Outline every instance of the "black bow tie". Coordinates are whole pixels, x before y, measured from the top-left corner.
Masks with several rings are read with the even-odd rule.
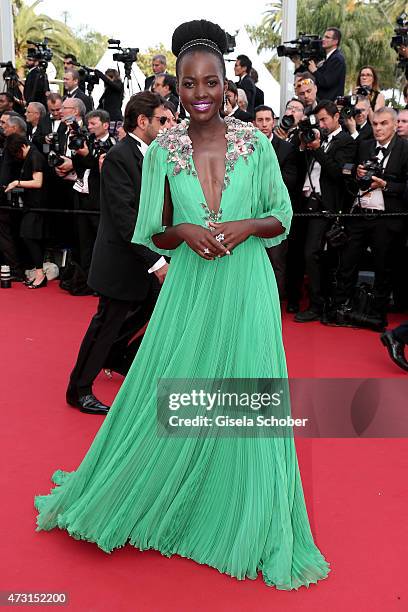
[[[377,156],[380,152],[385,156],[387,152],[387,148],[385,147],[379,146],[377,147],[376,148],[375,153]]]

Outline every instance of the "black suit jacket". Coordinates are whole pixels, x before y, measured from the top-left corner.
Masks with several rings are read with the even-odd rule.
[[[334,101],[336,97],[344,95],[344,91],[346,74],[346,66],[344,57],[342,53],[338,48],[332,54],[314,74],[316,80],[317,90],[317,96],[319,100],[330,100]]]
[[[239,88],[244,90],[246,94],[248,101],[248,106],[247,111],[252,117],[254,116],[255,100],[256,90],[255,85],[252,79],[247,75],[246,75],[240,79],[240,81],[235,85]]]
[[[356,140],[358,144],[365,140],[370,140],[374,138],[371,124],[367,121],[363,128],[358,132],[358,136]]]
[[[236,108],[238,109],[231,115],[235,118],[245,122],[249,122],[252,121],[252,117],[249,113],[245,111],[240,108]]]
[[[152,75],[148,77],[145,80],[144,90],[146,91],[150,90],[155,79],[156,75]]]
[[[320,186],[323,203],[323,209],[335,212],[343,210],[352,204],[352,196],[347,192],[345,180],[342,171],[344,164],[349,163],[354,163],[357,152],[357,143],[351,136],[343,131],[333,137],[326,152],[321,148],[313,151],[307,151],[306,156],[308,162],[315,160],[321,164]]]
[[[95,243],[88,281],[90,287],[101,294],[111,298],[130,301],[144,300],[156,276],[147,272],[161,257],[144,246],[131,243],[137,218],[141,185],[143,157],[134,139],[128,135],[108,152],[102,167],[101,180],[100,208],[101,212],[97,237]]]
[[[297,159],[296,150],[294,146],[288,142],[281,139],[274,134],[271,142],[274,148],[278,161],[280,167],[283,180],[293,201],[295,195],[297,183]]]
[[[42,145],[43,143],[42,134],[40,124],[38,126],[33,136],[32,134],[33,130],[33,126],[32,125],[28,123],[27,126],[27,137],[30,142],[34,145],[39,152],[43,153]]]
[[[264,93],[261,89],[256,86],[255,87],[256,92],[255,95],[254,108],[255,108],[260,105],[264,105]]]
[[[82,101],[85,105],[86,109],[86,113],[90,112],[93,108],[93,101],[91,97],[86,95],[82,90],[78,87],[73,94],[71,94],[67,93],[66,97],[63,99],[68,98],[76,98],[82,100]]]
[[[30,102],[40,102],[47,108],[47,100],[45,92],[49,91],[49,85],[47,75],[37,67],[36,67],[29,71],[26,77],[24,88],[24,98],[27,104]]]
[[[385,210],[389,212],[407,212],[407,202],[406,195],[408,175],[408,141],[395,135],[389,146],[391,150],[389,154],[383,177],[387,182],[386,188],[383,192]],[[375,155],[376,145],[375,139],[362,141],[359,146],[358,153],[358,164],[370,159]]]

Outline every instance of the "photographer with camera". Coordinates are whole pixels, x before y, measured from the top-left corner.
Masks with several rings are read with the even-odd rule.
[[[340,105],[343,124],[353,138],[359,143],[364,140],[371,140],[373,137],[373,132],[369,118],[370,109],[371,109],[369,100],[367,97],[357,96],[355,102],[345,107]]]
[[[86,112],[90,112],[93,108],[93,100],[82,91],[79,87],[79,80],[80,76],[78,71],[70,69],[65,72],[63,80],[64,80],[64,88],[66,92],[66,95],[64,99],[78,99],[82,101],[86,108]]]
[[[114,139],[109,135],[110,118],[108,112],[101,110],[95,110],[86,115],[88,134],[79,137],[77,143],[72,143],[71,147],[75,144],[74,154],[72,158],[73,167],[78,177],[74,187],[76,194],[78,209],[100,211],[100,180],[99,157],[107,152],[115,143]],[[91,261],[93,248],[97,233],[99,222],[99,216],[82,214],[77,216],[77,223],[79,242],[79,265],[87,278]]]
[[[21,168],[22,164],[21,160],[16,160],[12,158],[6,148],[7,139],[13,134],[17,134],[26,137],[26,124],[19,114],[12,111],[6,111],[0,117],[0,132],[2,143],[0,162],[0,186],[4,188],[11,182],[20,175]],[[10,266],[13,280],[22,282],[25,278],[13,232],[14,218],[8,210],[0,210],[0,251],[5,262]],[[6,194],[1,193],[0,202],[4,205],[9,205]]]
[[[380,90],[378,76],[376,71],[372,66],[366,65],[361,68],[357,76],[356,85],[354,92],[356,95],[365,97],[369,100],[370,108],[374,111],[385,106],[385,98]],[[370,112],[370,120],[372,115]]]
[[[315,109],[315,115],[299,123],[301,148],[304,152],[307,171],[303,187],[303,199],[302,206],[303,212],[338,212],[343,209],[347,197],[343,171],[344,164],[354,162],[357,147],[355,141],[343,131],[339,123],[340,115],[336,105],[330,100],[322,100]],[[325,301],[321,260],[326,242],[326,235],[332,224],[329,218],[322,217],[312,217],[305,222],[305,266],[309,281],[309,305],[305,311],[297,313],[295,321],[304,323],[319,320],[322,314]]]
[[[275,127],[274,132],[280,139],[292,142],[298,147],[300,143],[297,142],[298,132],[297,127],[299,123],[305,116],[305,107],[303,102],[300,99],[292,98],[287,102],[284,114],[280,119],[279,124]]]
[[[35,278],[25,284],[31,289],[38,289],[47,286],[47,278],[43,269],[44,257],[43,241],[44,237],[44,214],[34,212],[36,208],[41,207],[43,202],[44,187],[43,185],[45,160],[36,148],[23,135],[14,133],[7,138],[6,149],[11,158],[21,162],[21,167],[19,178],[10,182],[5,189],[5,194],[10,193],[12,197],[12,205],[21,205],[32,210],[24,212],[20,225],[20,236],[24,241],[31,259],[31,263],[35,269]]]
[[[341,41],[341,31],[335,27],[329,27],[323,35],[322,46],[326,56],[322,64],[316,65],[315,60],[310,60],[307,65],[308,71],[312,73],[315,79],[317,87],[317,96],[318,100],[330,100],[334,101],[338,96],[343,96],[344,92],[346,73],[346,65],[344,57],[342,53],[338,48]]]
[[[374,112],[373,121],[374,140],[361,142],[358,151],[358,163],[356,175],[359,189],[358,195],[353,204],[352,211],[364,215],[350,219],[347,223],[347,231],[349,238],[341,253],[335,298],[338,309],[331,317],[331,322],[341,324],[350,309],[350,303],[356,283],[360,262],[365,249],[369,246],[372,252],[375,275],[374,290],[375,302],[374,306],[379,328],[386,326],[386,314],[391,285],[391,272],[394,255],[405,236],[405,223],[402,217],[390,217],[382,216],[382,212],[407,212],[407,207],[404,194],[408,175],[408,142],[396,135],[397,115],[392,108],[384,107]]]
[[[47,102],[47,95],[50,90],[46,69],[47,62],[42,59],[44,56],[44,51],[39,50],[38,48],[28,48],[26,62],[26,67],[28,70],[24,86],[24,100],[26,105],[31,102],[39,102],[45,106]]]
[[[120,73],[115,69],[107,69],[104,74],[99,70],[95,68],[94,70],[95,76],[103,81],[105,86],[104,92],[99,100],[98,109],[106,111],[109,115],[111,121],[123,121],[122,107],[124,95],[124,85],[120,77]]]

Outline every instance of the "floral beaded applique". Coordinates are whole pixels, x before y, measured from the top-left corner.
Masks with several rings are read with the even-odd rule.
[[[237,161],[241,156],[247,162],[248,156],[254,152],[257,140],[256,129],[253,125],[243,122],[232,117],[227,117],[224,119],[227,129],[225,137],[227,141],[226,160],[226,170],[224,179],[223,190],[229,185],[230,179],[228,175],[232,172]],[[177,175],[184,169],[189,175],[198,176],[192,164],[193,149],[192,142],[188,134],[189,121],[184,119],[181,123],[171,129],[160,132],[156,139],[159,145],[168,150],[167,163],[174,163],[173,175]]]

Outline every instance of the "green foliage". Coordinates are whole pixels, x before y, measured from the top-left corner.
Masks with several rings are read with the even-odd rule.
[[[160,44],[159,46],[155,47],[151,47],[144,53],[138,53],[138,65],[142,72],[147,76],[152,74],[152,58],[154,55],[161,54],[165,56],[167,60],[167,71],[172,74],[175,74],[175,67],[176,59],[172,52],[166,49],[164,45]]]
[[[386,89],[396,84],[396,53],[389,47],[396,16],[402,12],[406,3],[396,0],[363,1],[345,0],[298,0],[297,31],[322,35],[328,26],[340,27],[343,36],[341,46],[347,62],[347,89],[353,87],[360,67],[367,64],[372,65],[378,70],[381,88]],[[280,43],[282,12],[282,0],[276,0],[269,4],[264,17],[260,25],[247,28],[250,36],[258,45],[258,50],[273,50]]]
[[[91,30],[84,26],[75,32],[76,41],[78,48],[78,53],[77,58],[80,63],[90,67],[95,67],[103,56],[108,46],[108,36],[102,35],[101,33]]]

